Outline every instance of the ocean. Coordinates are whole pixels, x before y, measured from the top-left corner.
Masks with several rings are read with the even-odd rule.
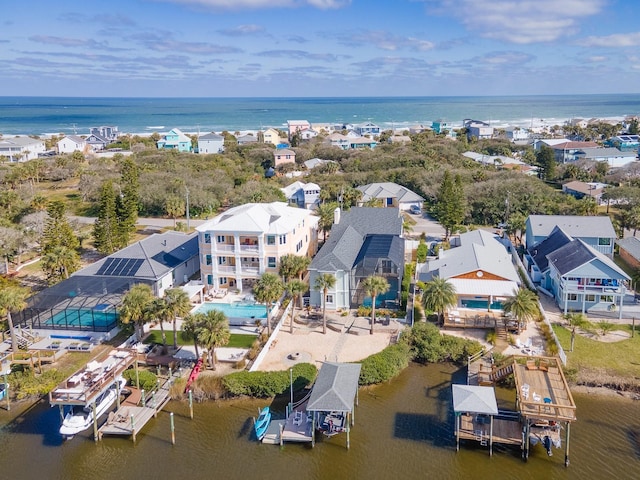
[[[496,127],[560,125],[569,118],[610,118],[621,120],[626,116],[640,114],[640,94],[604,94],[592,95],[411,97],[269,98],[98,98],[62,97],[0,97],[0,135],[88,134],[91,127],[105,125],[117,125],[122,133],[142,133],[164,132],[176,127],[186,132],[241,131],[284,126],[288,120],[307,120],[311,122],[356,124],[371,121],[386,129],[393,128],[399,129],[420,124],[430,126],[433,120],[442,119],[457,127],[467,118],[485,121]]]

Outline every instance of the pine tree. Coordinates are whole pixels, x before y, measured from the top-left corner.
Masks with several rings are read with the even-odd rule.
[[[461,181],[454,182],[448,169],[444,174],[440,188],[437,195],[437,202],[435,207],[435,211],[439,221],[445,228],[446,237],[448,238],[455,226],[459,224],[462,220],[464,215],[464,210],[461,191],[462,190]]]
[[[129,243],[132,234],[135,230],[135,227],[138,216],[139,200],[139,173],[136,163],[130,158],[125,158],[122,163],[120,184],[121,188],[121,196],[116,199],[116,213],[118,221],[117,232],[117,248],[125,248]]]
[[[118,247],[118,230],[119,224],[116,211],[116,195],[112,180],[106,180],[102,185],[100,194],[100,198],[97,218],[95,222],[93,231],[95,247],[101,253],[106,254],[110,254],[116,251]]]
[[[49,217],[46,221],[43,235],[42,246],[44,255],[56,247],[63,246],[75,251],[80,247],[78,239],[70,225],[65,215],[65,205],[60,201],[53,201],[49,203],[47,210]]]

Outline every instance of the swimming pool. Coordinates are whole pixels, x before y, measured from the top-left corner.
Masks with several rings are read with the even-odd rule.
[[[266,319],[267,315],[267,310],[265,305],[255,304],[233,303],[219,303],[205,302],[194,310],[193,313],[205,313],[212,310],[222,311],[229,320],[230,324],[246,323],[248,322],[252,323],[257,319]]]
[[[42,323],[44,327],[53,328],[63,328],[68,329],[77,328],[106,330],[115,326],[117,322],[118,316],[117,312],[89,309],[66,309],[55,314],[49,319]]]

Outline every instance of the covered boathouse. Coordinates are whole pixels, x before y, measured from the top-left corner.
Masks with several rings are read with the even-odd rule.
[[[324,362],[312,390],[306,410],[312,414],[315,430],[321,431],[325,436],[330,437],[340,433],[346,433],[346,448],[350,448],[350,428],[355,422],[354,410],[358,402],[358,386],[361,364],[334,363]]]
[[[541,443],[545,448],[548,455],[552,455],[552,447],[561,448],[563,429],[564,433],[565,466],[569,465],[570,424],[576,420],[576,407],[558,357],[512,355],[495,364],[481,357],[469,363],[468,385],[452,385],[456,426],[456,441],[459,446],[460,439],[476,440],[482,445],[488,445],[491,455],[493,443],[520,445],[523,459],[528,460],[530,445]],[[513,374],[516,402],[514,411],[497,411],[494,388],[495,383]]]

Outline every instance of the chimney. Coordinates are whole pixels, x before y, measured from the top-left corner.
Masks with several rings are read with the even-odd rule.
[[[340,221],[341,211],[339,207],[336,207],[334,211],[334,224],[339,224]]]

